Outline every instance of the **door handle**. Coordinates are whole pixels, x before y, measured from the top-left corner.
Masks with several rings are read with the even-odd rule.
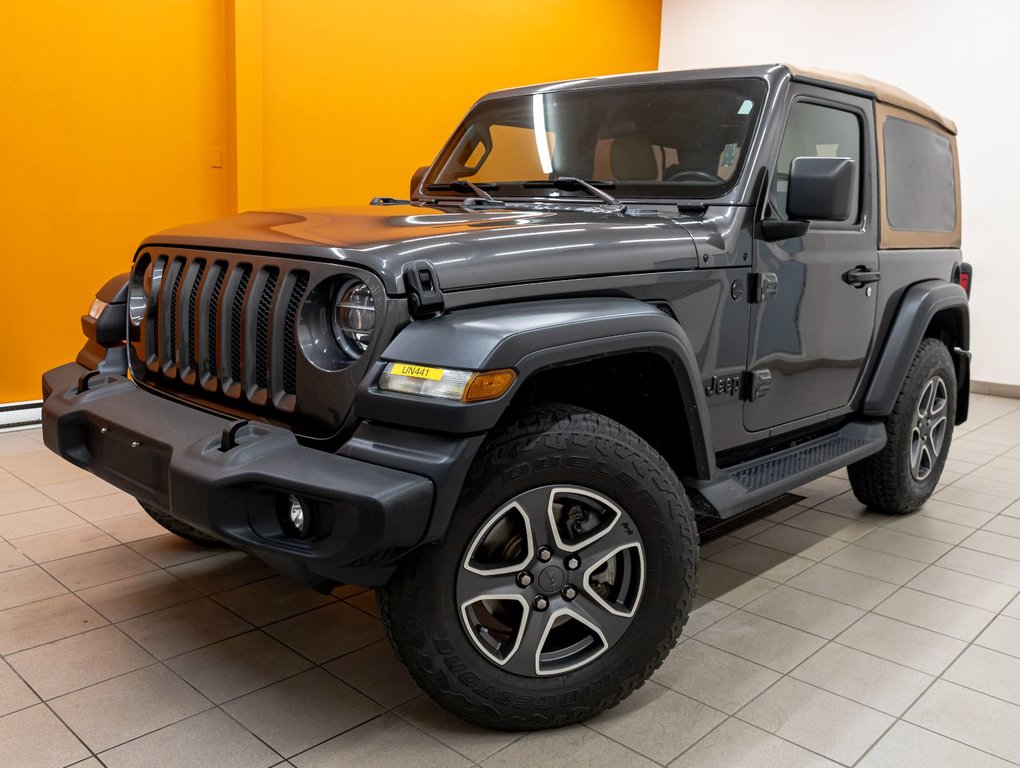
[[[857,288],[861,288],[868,284],[876,282],[881,279],[881,272],[868,270],[865,266],[858,266],[849,270],[842,275],[844,282]]]

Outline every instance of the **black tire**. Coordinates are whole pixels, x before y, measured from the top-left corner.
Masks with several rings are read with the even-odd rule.
[[[168,531],[188,541],[203,547],[216,548],[228,548],[228,546],[220,540],[206,534],[148,505],[139,502],[142,507],[149,515],[153,519]]]
[[[691,609],[697,583],[698,547],[694,514],[681,483],[661,456],[629,429],[601,415],[570,406],[549,405],[526,410],[516,422],[490,435],[474,462],[444,540],[419,550],[379,592],[382,616],[393,645],[414,679],[435,701],[459,717],[484,726],[507,730],[540,729],[580,722],[616,704],[644,683],[675,645]],[[493,576],[494,570],[473,571],[478,557],[490,557],[488,531],[515,528],[533,545],[516,556],[500,548],[501,564],[513,559],[509,575]],[[519,615],[514,633],[492,635],[471,617],[478,608]],[[494,578],[521,596],[492,601],[463,599],[480,577],[487,583]],[[529,515],[518,503],[540,510],[540,520],[519,526]],[[528,590],[521,586],[520,570],[535,576]],[[547,597],[547,609],[538,607],[542,596]]]
[[[856,498],[872,509],[892,514],[907,514],[920,508],[933,493],[942,473],[951,443],[956,409],[956,375],[950,352],[940,340],[926,337],[922,342],[914,356],[892,412],[884,419],[888,440],[883,450],[848,467],[849,480]]]

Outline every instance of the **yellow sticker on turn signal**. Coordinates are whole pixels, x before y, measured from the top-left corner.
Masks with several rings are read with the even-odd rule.
[[[444,369],[433,368],[419,365],[403,363],[394,363],[392,370],[393,375],[432,380],[436,381],[441,380],[444,373]]]

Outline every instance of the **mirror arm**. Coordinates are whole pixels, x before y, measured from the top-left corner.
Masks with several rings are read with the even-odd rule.
[[[771,242],[805,236],[809,229],[810,222],[801,220],[784,220],[768,218],[760,220],[760,226],[763,240]]]

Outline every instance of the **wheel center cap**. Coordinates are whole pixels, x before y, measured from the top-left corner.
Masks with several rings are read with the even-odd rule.
[[[549,566],[542,570],[538,577],[538,585],[542,591],[548,594],[558,593],[565,583],[565,576],[562,570],[556,566]]]

